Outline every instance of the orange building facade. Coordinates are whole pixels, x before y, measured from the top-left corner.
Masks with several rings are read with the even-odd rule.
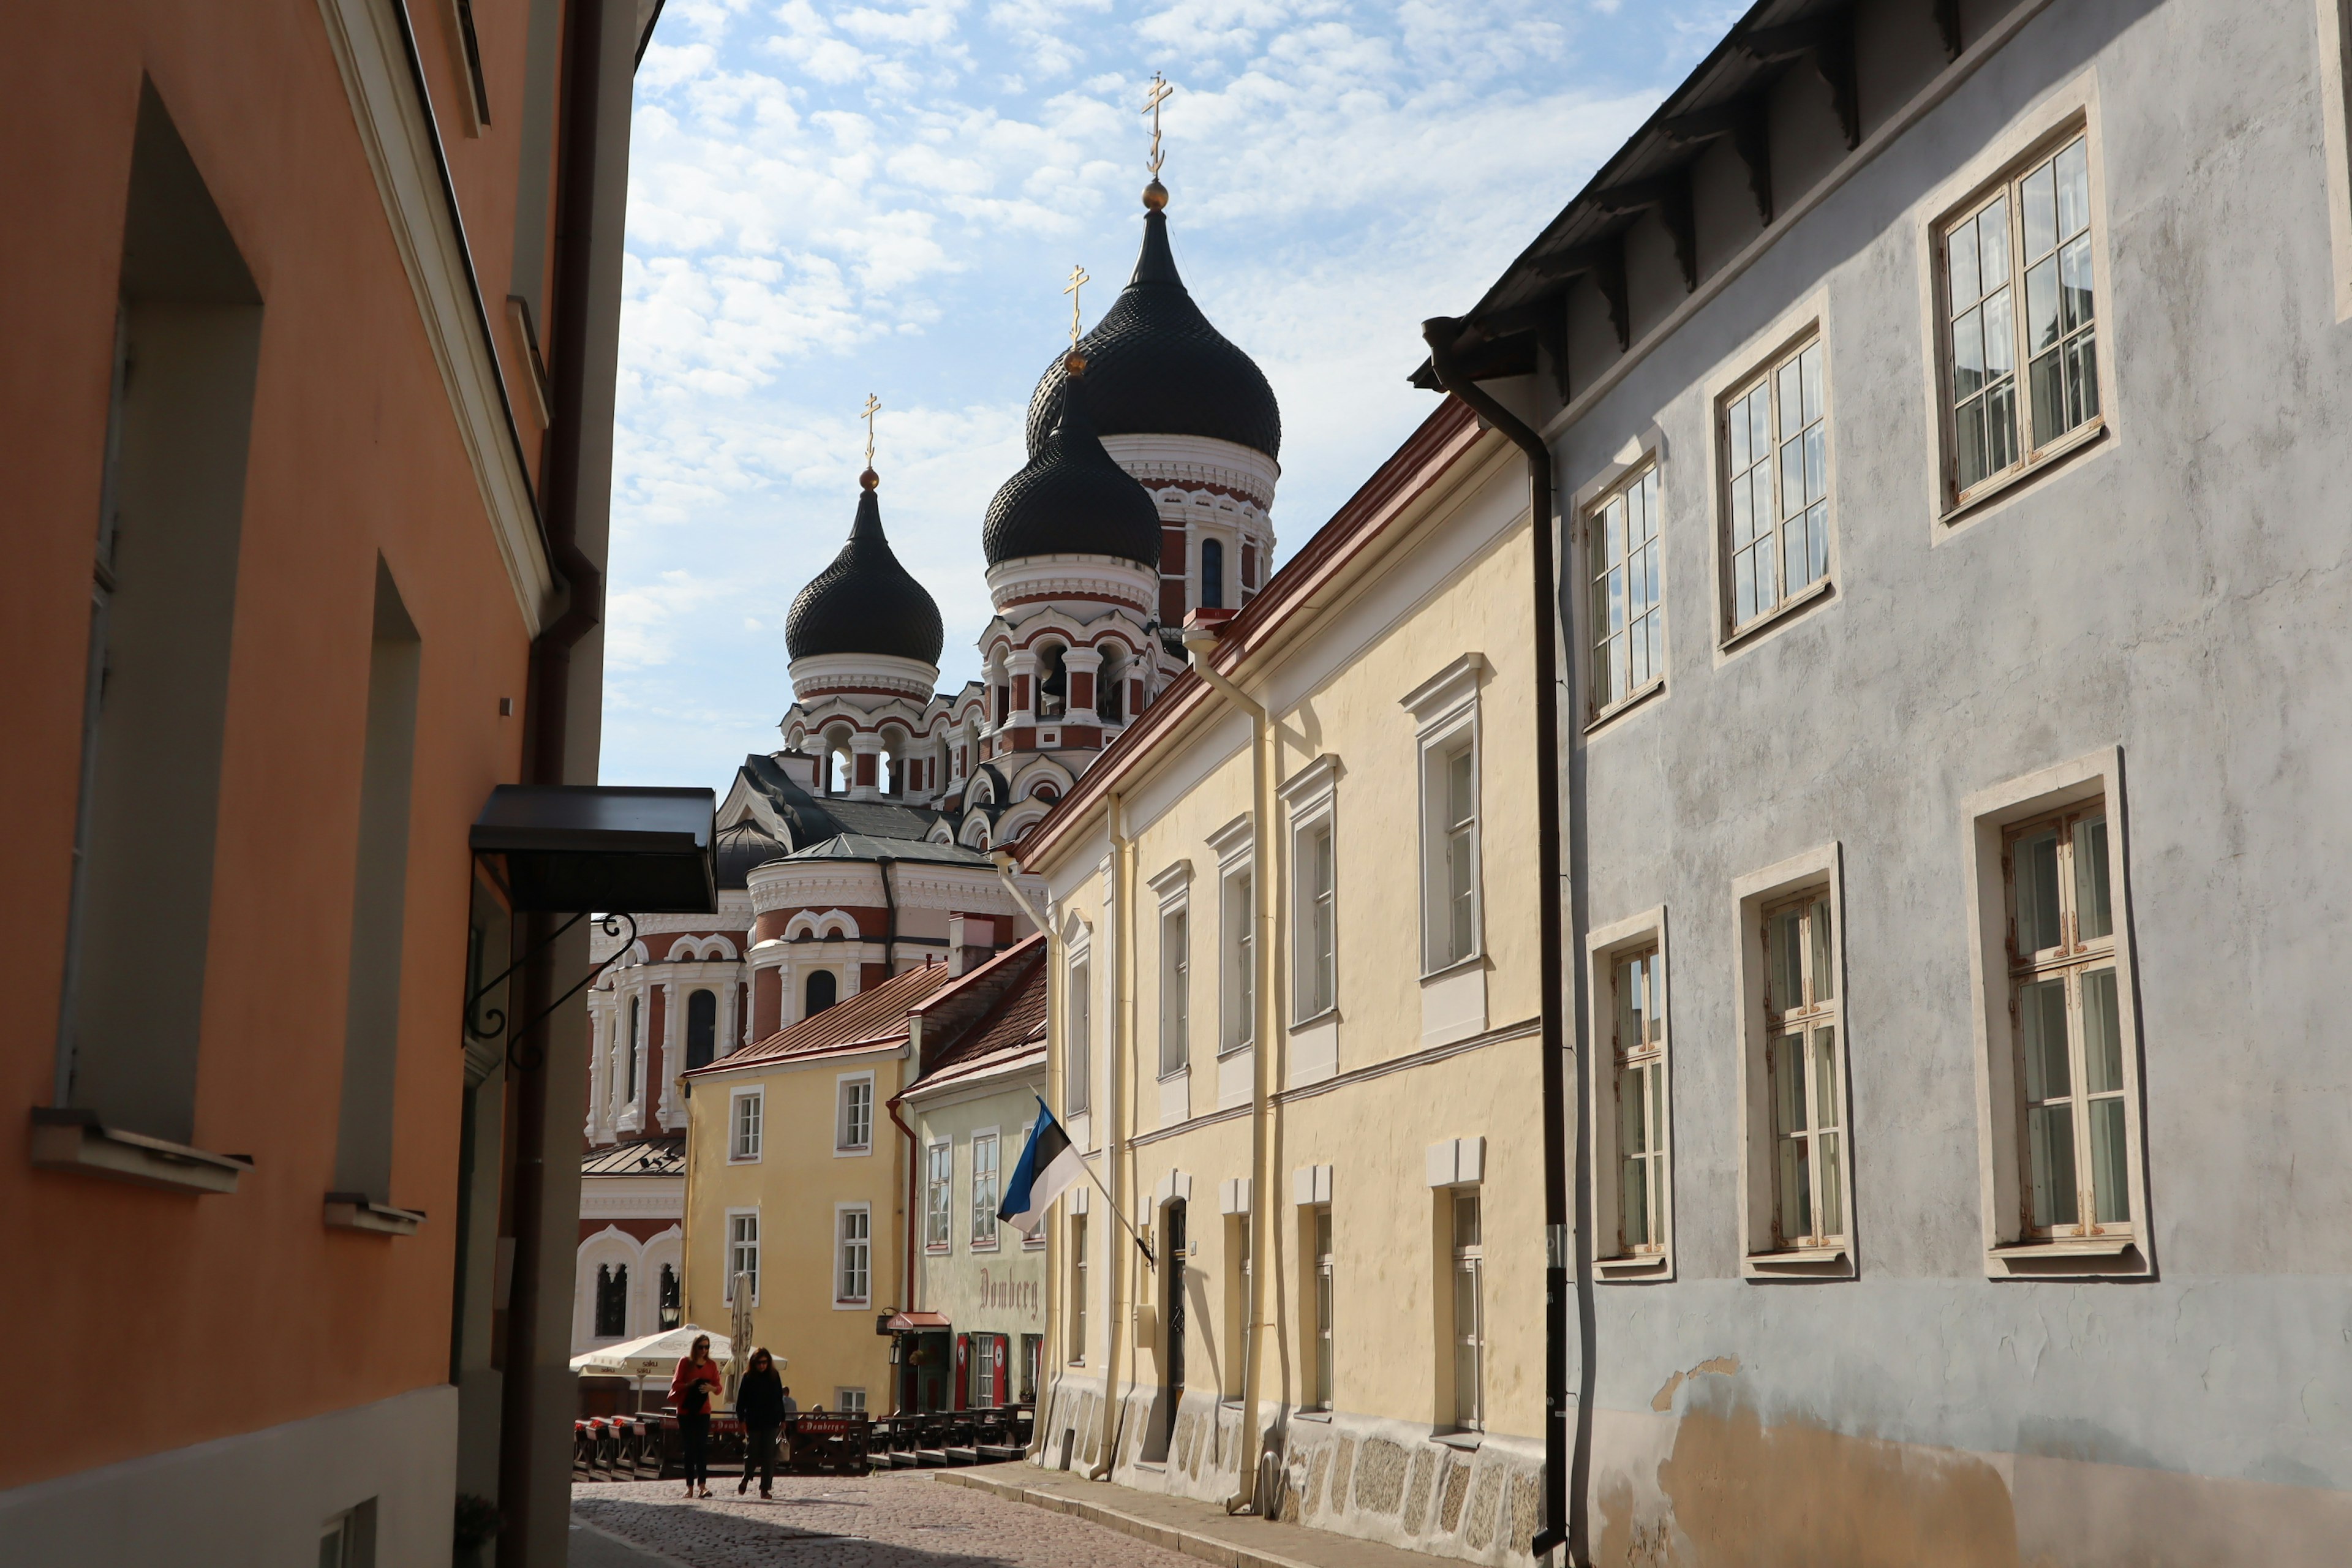
[[[631,72],[657,6],[633,0],[278,0],[226,8],[173,0],[97,0],[15,15],[0,61],[0,666],[1,864],[21,967],[0,1027],[0,1338],[41,1348],[30,1414],[0,1432],[0,1554],[13,1563],[449,1563],[461,1495],[496,1506],[499,1563],[562,1561],[572,1394],[567,1373],[583,1062],[509,1030],[587,971],[586,929],[576,927],[488,995],[468,995],[555,923],[508,916],[499,882],[468,851],[468,829],[496,785],[593,782],[601,681],[600,620]],[[577,995],[543,1027],[549,1041],[585,1036]]]

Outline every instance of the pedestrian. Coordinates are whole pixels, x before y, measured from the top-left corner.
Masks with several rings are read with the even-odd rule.
[[[678,1362],[670,1390],[670,1401],[677,1412],[686,1468],[687,1496],[708,1499],[708,1451],[713,1399],[721,1386],[720,1370],[709,1356],[710,1340],[707,1334],[699,1334],[692,1341],[688,1353]]]
[[[782,1462],[788,1467],[792,1461],[793,1447],[790,1417],[798,1415],[798,1405],[788,1384],[782,1388],[782,1415],[787,1418],[784,1424],[781,1446]]]
[[[776,1446],[788,1401],[770,1352],[762,1346],[754,1350],[737,1390],[736,1410],[746,1430],[746,1446],[739,1496],[747,1490],[756,1466],[760,1475],[761,1499],[770,1499],[776,1463]]]

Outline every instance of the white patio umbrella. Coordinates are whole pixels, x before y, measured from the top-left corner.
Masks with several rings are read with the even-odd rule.
[[[730,1336],[692,1324],[687,1325],[594,1350],[572,1359],[569,1364],[576,1372],[625,1375],[635,1378],[640,1405],[643,1380],[648,1376],[668,1376],[674,1372],[677,1363],[688,1353],[695,1338],[709,1335],[712,1361],[724,1362],[733,1355]]]

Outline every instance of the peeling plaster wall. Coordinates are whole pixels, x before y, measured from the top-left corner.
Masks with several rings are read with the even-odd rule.
[[[2352,671],[2344,455],[2352,449],[2352,328],[2337,319],[2323,129],[2332,114],[2311,2],[2053,5],[1557,438],[1563,502],[1654,425],[1661,435],[1668,690],[1570,746],[1580,931],[1664,904],[1671,926],[1674,1279],[1598,1285],[1591,1542],[1601,1563],[2170,1563],[2338,1562],[2352,1522],[2352,1109],[2341,1009],[2352,854]],[[1990,1280],[1984,1257],[1963,798],[2111,745],[2123,750],[2152,1275],[2126,1281]],[[1948,180],[2087,70],[2103,168],[2110,439],[1955,530],[1933,516],[1923,246]],[[1831,840],[1842,845],[1855,1279],[1743,1280],[1733,879]],[[1776,318],[1817,291],[1827,300],[1835,593],[1753,647],[1717,651],[1708,387]]]

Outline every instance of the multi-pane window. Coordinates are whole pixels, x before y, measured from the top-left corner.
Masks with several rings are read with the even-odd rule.
[[[987,1331],[971,1335],[970,1382],[967,1403],[971,1408],[992,1408],[996,1404],[995,1393],[1002,1353],[1003,1336]]]
[[[1087,1240],[1088,1221],[1085,1215],[1074,1215],[1069,1219],[1070,1288],[1068,1345],[1069,1361],[1082,1363],[1087,1353],[1087,1341],[1088,1267]]]
[[[1666,1163],[1664,1026],[1662,1015],[1661,952],[1653,947],[1612,959],[1613,994],[1612,1061],[1615,1103],[1618,1255],[1630,1256],[1663,1252],[1666,1240],[1667,1176]]]
[[[836,1301],[842,1304],[865,1304],[870,1297],[870,1211],[863,1206],[841,1208],[837,1215]]]
[[[1334,1406],[1334,1289],[1331,1213],[1328,1205],[1320,1205],[1314,1211],[1312,1247],[1315,1274],[1315,1335],[1312,1402],[1313,1408],[1328,1410]]]
[[[1044,1335],[1040,1333],[1024,1333],[1021,1337],[1017,1403],[1031,1405],[1035,1405],[1043,1378]]]
[[[2103,803],[2095,802],[2010,832],[2006,868],[2011,897],[2011,1010],[2017,1039],[2028,1230],[2035,1237],[2103,1234],[2130,1227],[2129,1150],[2116,946],[2110,886],[2107,820]]]
[[[925,1245],[929,1250],[947,1251],[950,1244],[950,1213],[952,1173],[952,1143],[941,1142],[931,1144],[926,1152],[926,1176]]]
[[[1726,413],[1727,471],[1730,475],[1727,509],[1731,562],[1731,624],[1734,630],[1759,619],[1828,574],[1828,531],[1826,428],[1822,343],[1817,338],[1789,355],[1732,399]]]
[[[836,1149],[843,1151],[860,1151],[871,1148],[874,1084],[870,1077],[840,1080]]]
[[[835,1392],[835,1410],[846,1414],[865,1414],[867,1410],[867,1391],[862,1387],[838,1387]]]
[[[1452,1200],[1452,1249],[1454,1421],[1461,1429],[1477,1430],[1483,1427],[1483,1377],[1486,1346],[1483,1309],[1483,1255],[1480,1197],[1476,1189],[1455,1189]]]
[[[1160,1077],[1168,1077],[1184,1068],[1188,1063],[1187,1032],[1189,1007],[1188,912],[1181,907],[1163,912],[1160,924]]]
[[[1226,1398],[1240,1398],[1244,1395],[1247,1364],[1250,1293],[1253,1261],[1251,1217],[1246,1212],[1228,1216],[1228,1256],[1233,1262],[1227,1288],[1228,1323],[1226,1331],[1232,1352],[1225,1358]]]
[[[2029,461],[2052,443],[2096,418],[2100,410],[2095,356],[2094,286],[2087,139],[2079,136],[2006,183],[1989,201],[1948,228],[1944,235],[1951,432],[1957,494]]]
[[[1298,954],[1297,1006],[1301,1018],[1315,1017],[1336,1005],[1336,909],[1332,825],[1328,816],[1303,828],[1297,836],[1297,887],[1300,951]]]
[[[1595,714],[1645,689],[1664,672],[1664,640],[1658,529],[1658,469],[1654,466],[1609,497],[1588,517],[1587,532],[1591,584],[1591,626],[1594,641],[1590,708]]]
[[[759,1253],[759,1231],[757,1213],[738,1213],[728,1215],[728,1279],[725,1294],[729,1302],[734,1300],[737,1281],[740,1279],[755,1300],[758,1293]]]
[[[1064,1082],[1064,1113],[1073,1115],[1087,1110],[1090,1105],[1091,1058],[1090,1025],[1091,991],[1089,963],[1083,962],[1073,964],[1068,973],[1066,1017]]]
[[[1222,901],[1224,1017],[1223,1049],[1238,1049],[1250,1044],[1254,1038],[1255,991],[1254,877],[1246,865],[1223,878]]]
[[[1477,951],[1478,810],[1475,749],[1466,735],[1457,744],[1437,754],[1434,770],[1438,787],[1441,879],[1437,885],[1438,905],[1434,924],[1439,949],[1433,955],[1442,966],[1471,958]]]
[[[970,1220],[970,1241],[973,1247],[994,1247],[997,1242],[999,1197],[999,1139],[995,1133],[975,1134],[971,1141],[971,1178]]]
[[[1843,1187],[1843,1083],[1832,908],[1827,889],[1818,889],[1763,911],[1766,1051],[1774,1153],[1771,1238],[1776,1248],[1821,1246],[1846,1233],[1846,1204]]]
[[[760,1090],[736,1095],[732,1101],[732,1120],[730,1157],[733,1161],[756,1161],[761,1158],[763,1118],[763,1095]]]

